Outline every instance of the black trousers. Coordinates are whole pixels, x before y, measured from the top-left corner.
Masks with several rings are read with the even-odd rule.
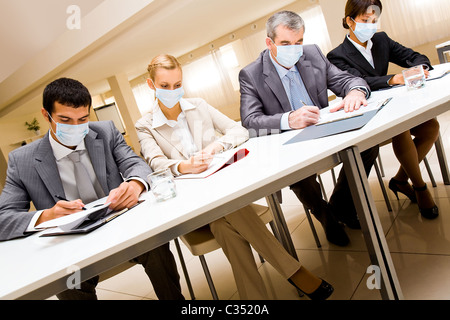
[[[329,201],[330,204],[333,211],[337,216],[338,219],[342,217],[349,217],[357,215],[345,173],[345,170],[342,168],[339,174],[337,182]],[[317,175],[313,175],[290,186],[291,190],[295,193],[299,200],[308,208],[312,209],[313,213],[318,212],[323,208],[323,202],[324,202],[320,185],[317,180]],[[379,146],[376,146],[361,153],[361,157],[365,168],[366,174],[369,175],[371,169],[379,153]]]
[[[169,248],[169,242],[136,258],[133,261],[143,266],[152,284],[158,299],[163,300],[184,300],[184,297],[181,292],[180,279],[177,269],[176,263],[172,253]],[[75,289],[67,290],[57,295],[58,299],[63,300],[97,300],[96,290],[95,289],[100,278],[97,276],[82,283],[81,282],[80,289]]]

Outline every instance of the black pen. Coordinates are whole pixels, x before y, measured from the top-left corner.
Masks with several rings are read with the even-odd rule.
[[[70,201],[63,197],[58,195],[55,195],[56,198],[63,201],[70,202]],[[88,210],[84,207],[82,207],[82,210]]]

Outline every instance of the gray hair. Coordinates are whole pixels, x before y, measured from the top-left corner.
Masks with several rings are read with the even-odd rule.
[[[293,12],[289,11],[282,11],[275,14],[269,18],[266,24],[267,36],[273,40],[275,40],[276,34],[276,30],[279,25],[282,25],[286,27],[291,30],[298,31],[305,28],[305,24],[303,19],[297,14]]]

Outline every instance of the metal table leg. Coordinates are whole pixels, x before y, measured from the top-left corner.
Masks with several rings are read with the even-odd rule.
[[[284,216],[281,207],[277,198],[276,194],[272,194],[268,196],[267,195],[266,200],[273,213],[274,217],[275,224],[278,230],[278,234],[280,235],[281,241],[282,244],[285,248],[294,258],[298,260],[298,257],[295,250]]]
[[[450,177],[449,170],[445,153],[442,139],[440,133],[436,142],[435,141],[435,146],[439,163],[441,170],[443,178],[444,184],[446,185],[450,185]]]
[[[375,205],[359,151],[357,147],[353,147],[338,153],[342,160],[354,203],[357,211],[372,265],[379,267],[381,278],[381,295],[384,300],[402,300],[403,296],[395,270]]]

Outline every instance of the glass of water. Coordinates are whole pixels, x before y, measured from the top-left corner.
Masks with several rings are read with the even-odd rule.
[[[425,87],[426,80],[424,70],[422,65],[420,65],[404,70],[403,71],[403,76],[405,81],[405,85],[408,91],[412,90],[416,90]]]
[[[174,178],[169,168],[164,170],[160,170],[152,173],[148,175],[147,179],[150,184],[151,190],[154,195],[157,202],[160,202],[176,197],[177,193],[176,192],[176,188]]]

